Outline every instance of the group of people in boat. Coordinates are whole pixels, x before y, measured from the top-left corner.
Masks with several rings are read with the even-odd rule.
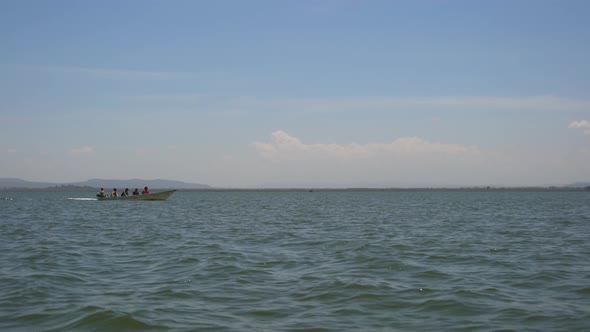
[[[119,195],[116,188],[113,188],[113,190],[110,195],[106,193],[105,194],[104,188],[100,188],[99,192],[95,195],[98,197],[119,197],[117,196],[123,197],[132,195],[137,196],[135,195],[140,195],[138,188],[134,188],[136,189],[130,194],[128,188],[124,188],[126,189]],[[141,193],[142,195],[149,194],[150,192],[147,186],[146,186]]]

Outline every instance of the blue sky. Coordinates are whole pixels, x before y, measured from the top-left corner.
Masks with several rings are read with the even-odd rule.
[[[60,182],[100,178],[167,178],[227,187],[331,186],[544,185],[590,180],[590,29],[590,1],[107,1],[4,1],[0,2],[0,176]]]

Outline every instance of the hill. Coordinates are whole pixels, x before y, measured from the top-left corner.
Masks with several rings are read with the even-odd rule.
[[[0,178],[0,189],[23,188],[27,189],[40,188],[44,188],[53,186],[57,185],[54,183],[44,182],[40,182],[28,181],[16,178]]]
[[[202,189],[211,188],[209,185],[201,184],[188,183],[180,181],[160,179],[151,180],[137,179],[116,180],[114,179],[91,179],[83,182],[71,183],[77,186],[102,187],[111,189],[114,188],[128,188],[132,189],[137,188],[142,188],[146,186],[153,189]]]
[[[180,181],[157,179],[153,180],[133,179],[124,180],[104,179],[93,179],[81,182],[65,183],[36,182],[13,178],[0,178],[0,189],[45,189],[51,187],[86,187],[97,188],[102,187],[111,189],[112,188],[142,188],[146,186],[152,189],[201,189],[212,188],[208,185],[202,184],[188,183]]]
[[[567,185],[566,187],[575,188],[585,188],[590,187],[590,182],[578,182]]]

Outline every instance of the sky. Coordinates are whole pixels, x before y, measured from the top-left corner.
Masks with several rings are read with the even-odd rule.
[[[499,0],[495,1],[418,0],[414,1],[370,0],[130,1],[0,0],[0,177],[53,182],[74,182],[95,178],[128,179],[170,179],[222,187],[397,187],[561,185],[590,179],[590,1]]]

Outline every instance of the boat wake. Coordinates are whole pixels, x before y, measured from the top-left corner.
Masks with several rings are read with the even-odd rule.
[[[95,201],[98,199],[94,198],[66,198],[69,200],[86,201]]]

